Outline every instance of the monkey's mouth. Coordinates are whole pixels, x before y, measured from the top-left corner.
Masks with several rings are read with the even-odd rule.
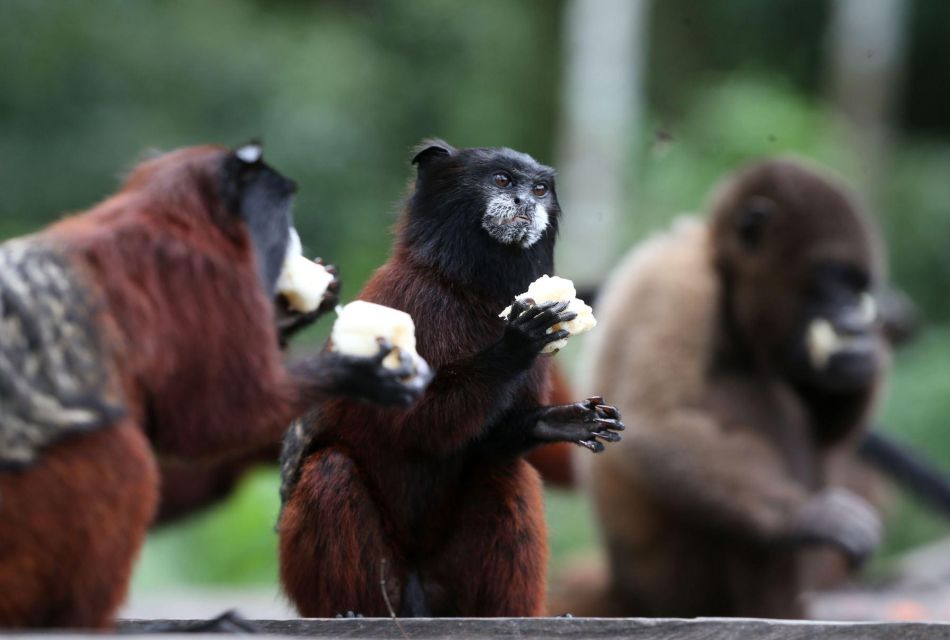
[[[503,244],[518,244],[523,248],[527,248],[534,244],[541,236],[548,225],[548,217],[546,209],[542,206],[534,204],[515,204],[511,198],[497,198],[490,201],[482,220],[482,226],[492,238]]]

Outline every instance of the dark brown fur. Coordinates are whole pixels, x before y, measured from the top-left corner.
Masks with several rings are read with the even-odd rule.
[[[875,521],[864,501],[850,493],[849,504],[862,503],[860,523],[848,521],[849,514],[819,505],[834,481],[830,472],[832,459],[851,450],[865,425],[878,383],[844,394],[820,392],[789,378],[784,359],[802,313],[810,270],[822,260],[853,265],[879,281],[878,246],[869,222],[837,184],[793,161],[771,161],[749,166],[720,189],[712,203],[709,223],[685,222],[634,251],[612,276],[599,298],[597,346],[592,352],[593,386],[618,398],[628,426],[628,437],[590,467],[589,493],[595,502],[608,553],[609,584],[595,591],[581,590],[557,602],[578,615],[799,617],[803,612],[799,597],[806,584],[802,566],[806,549],[837,549],[829,532],[802,537],[801,530],[831,526],[872,540]],[[746,202],[762,195],[783,212],[769,223],[759,251],[745,250],[735,233]],[[824,524],[809,523],[809,505],[821,511]],[[881,363],[885,360],[883,339],[876,346]]]

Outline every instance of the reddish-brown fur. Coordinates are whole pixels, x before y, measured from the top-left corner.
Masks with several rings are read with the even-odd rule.
[[[149,445],[137,425],[126,422],[54,445],[34,466],[21,473],[0,473],[0,489],[4,514],[0,521],[0,627],[17,627],[104,628],[111,625],[115,610],[122,603],[134,560],[153,513],[157,497],[157,476]]]
[[[335,400],[323,405],[320,440],[333,444],[317,450],[304,464],[301,477],[284,510],[280,525],[280,564],[283,587],[303,616],[332,616],[350,609],[369,616],[389,615],[380,586],[381,573],[385,575],[389,598],[397,612],[409,569],[414,567],[426,578],[428,607],[438,615],[495,616],[534,616],[543,613],[547,546],[538,473],[520,457],[466,457],[466,447],[481,433],[494,385],[450,365],[500,339],[503,325],[497,314],[508,302],[476,294],[445,281],[399,249],[367,285],[359,298],[405,310],[414,317],[420,355],[441,372],[420,401],[408,410],[384,409]],[[537,360],[519,391],[519,401],[535,406],[547,404],[548,360]]]
[[[535,449],[526,456],[527,461],[537,469],[545,483],[551,486],[562,488],[574,488],[576,484],[576,475],[573,463],[573,453],[577,448],[575,444],[561,442],[547,445]],[[568,404],[574,401],[574,397],[567,379],[560,366],[555,363],[551,368],[551,389],[548,403],[554,405]]]
[[[22,471],[0,471],[0,626],[109,627],[126,590],[131,566],[155,512],[159,479],[149,443],[157,455],[185,459],[207,458],[276,442],[296,411],[296,392],[281,361],[271,304],[260,285],[249,235],[237,216],[223,208],[218,195],[218,169],[224,149],[198,146],[164,155],[137,168],[120,192],[85,213],[61,221],[36,237],[65,254],[92,295],[98,296],[102,315],[95,320],[110,351],[107,366],[116,387],[105,392],[120,399],[126,414],[121,421],[88,434],[72,436],[43,451],[37,463]]]
[[[172,523],[199,512],[228,498],[243,475],[257,466],[276,463],[279,455],[279,446],[268,444],[258,450],[234,459],[229,458],[215,464],[187,465],[170,463],[161,465],[162,485],[160,504],[156,524]],[[528,453],[525,458],[540,474],[546,485],[562,488],[574,488],[577,483],[571,454],[578,446],[568,443],[555,443],[542,446]],[[567,380],[560,367],[556,363],[551,368],[551,390],[548,402],[553,405],[569,404],[575,400]]]

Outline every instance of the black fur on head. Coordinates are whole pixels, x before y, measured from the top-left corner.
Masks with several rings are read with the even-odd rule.
[[[527,289],[529,284],[542,275],[553,273],[553,253],[560,213],[554,182],[554,170],[537,162],[529,155],[506,148],[471,148],[458,150],[441,140],[426,140],[416,148],[412,161],[419,169],[400,228],[399,243],[417,261],[434,268],[443,276],[467,286],[508,300]]]
[[[225,203],[229,210],[243,219],[247,226],[252,242],[262,283],[270,296],[274,296],[277,281],[284,263],[293,230],[293,201],[297,185],[263,162],[263,151],[260,143],[253,141],[227,152],[222,161],[222,192]]]

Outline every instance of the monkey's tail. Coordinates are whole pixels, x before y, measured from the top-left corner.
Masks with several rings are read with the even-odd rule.
[[[865,437],[859,447],[859,455],[870,464],[885,473],[913,495],[932,508],[950,518],[950,476],[924,457],[907,446],[876,430],[871,430]]]

